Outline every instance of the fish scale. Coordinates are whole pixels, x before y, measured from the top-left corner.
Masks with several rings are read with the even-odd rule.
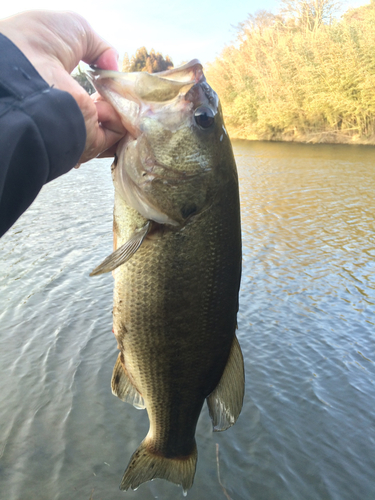
[[[163,73],[155,80],[152,75],[136,74],[128,75],[100,72],[94,83],[99,92],[115,106],[119,97],[111,99],[111,93],[123,91],[123,99],[133,99],[139,87],[145,95],[170,97],[167,104],[153,102],[149,107],[144,98],[137,119],[131,123],[132,137],[125,139],[118,149],[112,172],[115,186],[114,229],[115,252],[91,273],[98,274],[112,270],[115,278],[113,325],[120,353],[113,372],[112,389],[115,395],[136,406],[146,408],[150,422],[149,432],[131,458],[121,483],[120,489],[136,488],[143,482],[159,477],[181,485],[185,491],[192,487],[197,459],[195,431],[203,403],[206,399],[215,430],[225,430],[235,422],[241,410],[244,391],[244,374],[242,354],[235,335],[241,267],[241,229],[237,173],[229,138],[222,137],[223,121],[217,96],[206,83],[200,63],[194,61],[184,67]],[[205,117],[202,127],[195,125],[194,112],[198,109],[197,115]],[[153,161],[158,169],[158,175],[145,178],[144,173],[153,169]],[[110,83],[118,78],[115,88]],[[174,111],[174,98],[176,102],[176,117]]]

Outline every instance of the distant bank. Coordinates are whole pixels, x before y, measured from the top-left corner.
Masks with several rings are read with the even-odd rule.
[[[228,129],[232,138],[318,143],[367,144],[375,145],[375,0],[368,5],[348,10],[339,20],[334,15],[338,3],[334,0],[280,0],[280,15],[262,11],[250,16],[238,28],[238,37],[235,44],[227,47],[220,56],[207,69],[208,81],[220,96]]]
[[[365,145],[375,145],[375,135],[371,137],[361,137],[357,135],[350,135],[337,132],[338,133],[330,132],[318,132],[303,134],[298,133],[292,134],[278,134],[259,136],[252,134],[248,134],[242,133],[228,127],[228,131],[231,139],[240,139],[260,141],[269,141],[296,142],[314,144],[342,144]]]

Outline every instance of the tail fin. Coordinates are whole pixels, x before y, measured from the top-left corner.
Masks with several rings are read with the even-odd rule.
[[[184,493],[192,487],[196,468],[197,458],[197,451],[195,441],[194,448],[191,454],[187,457],[169,458],[164,457],[149,450],[147,446],[147,437],[132,456],[123,476],[120,488],[122,490],[126,490],[130,487],[134,490],[138,488],[142,483],[157,478],[161,478],[182,486]]]

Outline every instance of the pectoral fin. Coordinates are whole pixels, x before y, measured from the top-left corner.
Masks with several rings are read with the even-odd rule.
[[[222,376],[217,386],[212,393],[208,396],[207,401],[210,416],[213,423],[214,431],[224,431],[235,423],[241,411],[243,402],[244,392],[244,367],[242,351],[235,335],[233,342],[229,358]]]
[[[124,369],[121,360],[122,354],[120,353],[118,357],[113,371],[111,383],[112,393],[118,397],[123,401],[132,404],[135,408],[140,409],[144,409],[145,407],[144,399],[132,383]]]
[[[136,252],[140,247],[145,238],[149,231],[151,226],[151,221],[148,221],[146,225],[141,229],[136,232],[128,241],[116,250],[110,255],[98,266],[90,273],[90,276],[95,276],[112,271],[130,259]]]

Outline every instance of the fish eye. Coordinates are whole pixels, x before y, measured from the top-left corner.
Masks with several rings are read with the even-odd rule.
[[[210,108],[206,106],[201,106],[196,109],[194,113],[194,117],[196,122],[201,128],[206,129],[212,126],[214,122],[214,119],[215,115],[211,108]]]

